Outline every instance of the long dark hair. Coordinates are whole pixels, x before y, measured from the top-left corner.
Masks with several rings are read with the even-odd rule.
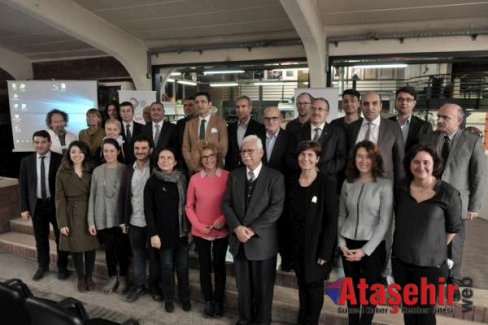
[[[92,173],[91,172],[93,168],[93,164],[91,160],[90,150],[87,144],[81,141],[74,141],[70,143],[70,144],[65,154],[64,154],[62,162],[59,169],[61,171],[69,171],[73,170],[74,166],[70,156],[70,150],[74,147],[78,147],[85,157],[82,163],[83,171],[88,173]]]
[[[379,147],[370,141],[362,141],[357,143],[350,154],[347,165],[346,170],[346,177],[347,181],[351,183],[358,179],[360,174],[355,161],[357,152],[360,148],[364,148],[370,156],[372,160],[372,175],[374,179],[375,179],[384,175],[384,167],[382,155]]]

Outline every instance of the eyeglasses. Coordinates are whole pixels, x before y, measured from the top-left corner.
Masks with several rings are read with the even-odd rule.
[[[240,153],[241,155],[250,154],[248,155],[253,155],[256,150],[252,149],[243,149],[245,150],[241,150]]]
[[[309,105],[312,103],[308,102],[297,102],[297,105]]]
[[[415,99],[411,98],[404,98],[400,97],[396,99],[396,101],[402,103],[402,102],[411,103],[415,101]]]
[[[206,160],[211,158],[215,158],[216,156],[216,154],[212,154],[205,156],[201,156],[201,160]]]
[[[271,117],[264,117],[264,120],[267,121],[276,121],[281,117],[275,116]]]

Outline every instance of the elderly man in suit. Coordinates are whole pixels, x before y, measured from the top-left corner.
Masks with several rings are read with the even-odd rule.
[[[156,163],[158,158],[157,153],[160,149],[165,148],[169,148],[176,149],[177,145],[177,139],[176,126],[173,124],[164,120],[165,116],[165,113],[163,104],[159,102],[153,102],[150,107],[150,113],[152,122],[146,124],[143,129],[142,134],[143,134],[153,139],[154,149],[151,156],[152,163]]]
[[[282,213],[285,195],[283,175],[277,171],[262,165],[262,160],[264,153],[262,142],[257,136],[251,135],[244,138],[241,155],[244,166],[232,171],[229,176],[222,204],[223,211],[229,228],[232,233],[229,237],[230,250],[234,258],[235,269],[238,292],[239,318],[238,324],[270,324],[276,266],[276,255],[278,251],[278,238],[277,221]]]
[[[465,236],[465,227],[464,220],[471,220],[477,217],[480,210],[486,181],[486,173],[484,153],[482,142],[480,137],[460,129],[464,116],[463,109],[458,105],[450,103],[446,103],[439,108],[438,115],[438,123],[437,130],[426,137],[423,143],[432,145],[440,156],[445,160],[445,166],[441,178],[456,188],[461,193],[463,223],[461,228],[450,245],[448,255],[454,262],[454,265],[450,272],[449,282],[456,284],[461,284],[462,278],[460,274]],[[461,297],[458,291],[454,296],[457,300]]]
[[[228,151],[225,160],[225,168],[230,171],[240,166],[241,165],[240,150],[244,137],[253,134],[258,136],[264,141],[265,128],[262,124],[251,118],[252,108],[252,104],[250,98],[247,96],[240,96],[235,102],[235,109],[238,120],[229,124],[227,128],[228,134]]]
[[[134,113],[134,108],[132,103],[128,101],[120,103],[120,116],[122,120],[122,135],[125,140],[124,147],[125,145],[124,151],[126,154],[126,164],[131,165],[135,160],[133,145],[133,138],[137,136],[142,133],[144,125],[133,121]]]
[[[56,219],[54,198],[55,188],[55,178],[62,159],[61,155],[55,153],[50,151],[52,142],[49,134],[46,130],[36,131],[33,135],[33,141],[35,153],[22,159],[19,174],[19,181],[21,212],[21,217],[25,220],[32,219],[33,226],[36,245],[38,268],[33,277],[33,280],[40,280],[49,269],[50,258],[49,249],[49,237],[50,231],[49,224],[52,224],[55,236],[57,246],[59,249],[59,230]],[[58,278],[62,280],[68,278],[70,273],[67,268],[68,260],[68,252],[58,251],[58,258],[57,262],[58,270]]]
[[[390,120],[397,121],[400,126],[402,132],[405,145],[405,154],[414,145],[418,143],[427,135],[432,132],[432,124],[417,117],[412,114],[414,108],[416,104],[417,95],[415,89],[407,86],[399,88],[396,93],[395,104],[395,108],[397,112],[397,116],[390,117]]]
[[[228,139],[226,122],[219,117],[211,113],[212,102],[209,94],[205,92],[200,92],[195,95],[195,104],[197,108],[198,118],[195,118],[187,122],[183,138],[182,154],[190,172],[192,173],[199,170],[200,153],[199,153],[202,143],[209,142],[214,143],[219,149],[224,157],[226,156],[228,148]]]

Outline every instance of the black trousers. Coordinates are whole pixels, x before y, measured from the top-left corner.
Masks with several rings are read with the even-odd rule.
[[[160,266],[159,253],[160,252],[150,248],[149,242],[150,240],[147,227],[141,227],[130,225],[128,234],[132,251],[132,260],[134,276],[134,284],[138,286],[144,286],[146,283],[146,262],[149,257],[149,281],[148,286],[152,293],[155,289],[160,290],[161,271]]]
[[[448,246],[448,257],[453,260],[454,264],[452,269],[449,272],[449,278],[448,282],[455,284],[462,285],[462,277],[460,272],[462,263],[464,242],[465,242],[465,237],[466,233],[465,228],[465,220],[463,219],[461,224],[461,228],[454,238]]]
[[[320,313],[323,306],[324,298],[324,281],[322,280],[310,282],[307,282],[305,278],[304,262],[300,262],[294,267],[297,278],[299,298],[299,315],[297,324],[307,324],[314,325],[319,323]]]
[[[59,249],[59,242],[60,234],[56,218],[54,201],[53,197],[48,199],[38,199],[36,203],[36,208],[32,220],[35,239],[36,243],[37,261],[40,268],[48,268],[50,261],[49,247],[50,223],[52,224],[57,248],[57,266],[59,271],[63,271],[67,270],[69,252],[61,251]]]
[[[238,294],[239,324],[271,324],[271,319],[272,305],[274,285],[276,273],[276,255],[270,258],[263,260],[249,260],[246,258],[241,244],[240,250],[234,260],[236,279]]]
[[[228,237],[216,239],[211,241],[195,236],[194,239],[199,256],[200,276],[200,282],[202,294],[205,301],[222,303],[224,299],[225,288],[226,284],[226,265],[225,260],[228,244]],[[212,285],[212,269],[214,274],[214,289]]]
[[[74,264],[78,277],[81,277],[86,275],[90,277],[93,273],[95,261],[96,251],[94,250],[90,250],[92,251],[80,252],[73,252],[72,255],[73,260]]]
[[[98,232],[100,240],[104,245],[106,257],[106,263],[109,277],[116,276],[117,274],[121,276],[127,276],[128,271],[130,248],[128,236],[122,233],[121,227],[113,227],[100,230]],[[117,273],[117,266],[119,267],[119,271]]]
[[[410,283],[417,285],[418,289],[420,286],[420,279],[425,278],[428,284],[434,284],[436,289],[436,298],[438,294],[437,290],[439,285],[439,277],[444,277],[445,279],[448,273],[446,262],[441,266],[423,267],[405,263],[398,259],[399,258],[392,257],[392,269],[396,284],[397,283],[402,287]],[[421,304],[420,300],[413,306],[403,306],[413,310],[411,311],[403,310],[404,322],[407,325],[427,325],[436,324],[435,309],[435,304]],[[419,312],[412,312],[416,308]],[[430,300],[430,295],[427,299],[428,303]]]
[[[383,240],[370,256],[365,255],[360,261],[356,262],[347,261],[342,254],[342,258],[345,276],[351,278],[354,286],[356,299],[359,300],[359,291],[358,286],[360,279],[364,279],[370,288],[372,284],[378,283],[385,264],[386,256],[385,242]],[[348,308],[349,324],[372,324],[375,311],[375,306],[360,306],[359,301],[355,304],[348,302]],[[358,249],[364,246],[368,241],[359,241],[346,239],[346,244],[349,249]],[[366,297],[369,301],[370,292],[367,290]]]

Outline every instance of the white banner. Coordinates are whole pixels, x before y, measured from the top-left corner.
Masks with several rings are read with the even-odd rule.
[[[148,106],[152,103],[156,101],[156,91],[147,91],[119,90],[119,102],[121,103],[125,101],[128,101],[132,103],[134,107],[134,120],[139,123],[145,124],[143,116],[143,109]]]

